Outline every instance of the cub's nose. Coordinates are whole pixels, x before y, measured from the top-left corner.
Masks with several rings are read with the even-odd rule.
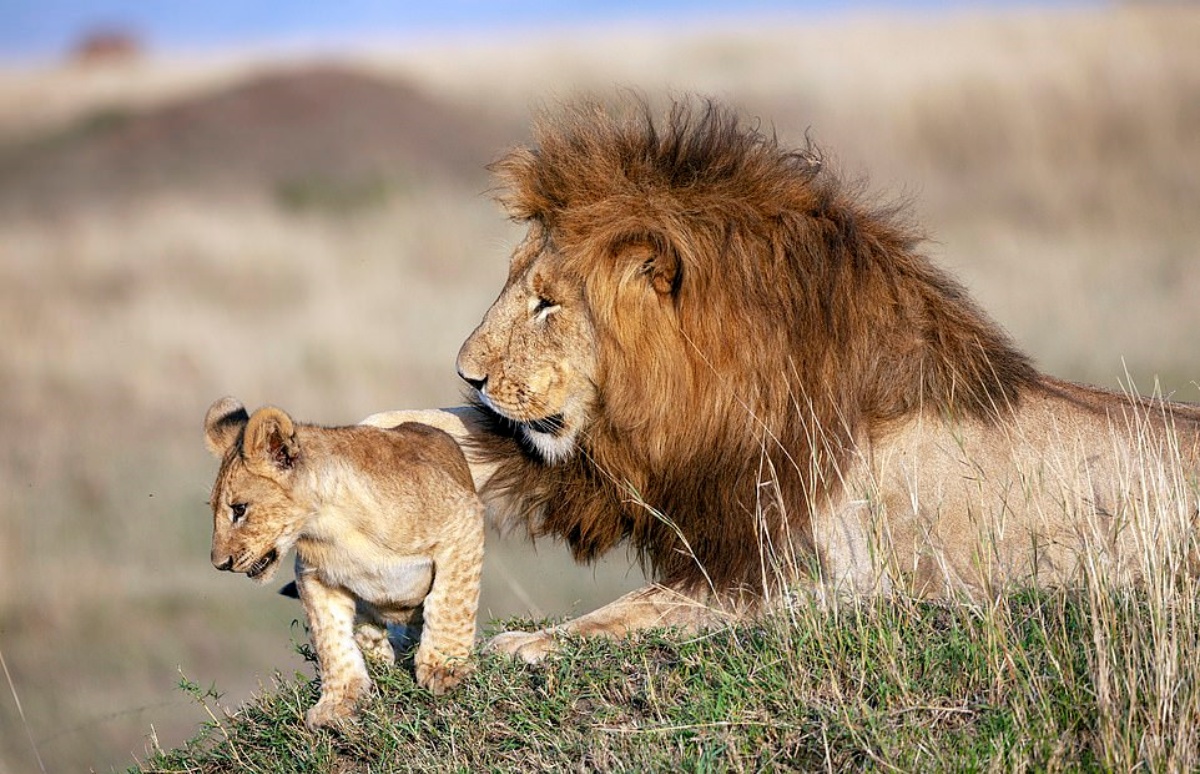
[[[474,389],[478,391],[482,391],[486,385],[488,376],[484,375],[481,377],[470,375],[463,370],[459,368],[458,373],[461,378]]]
[[[231,571],[233,567],[234,561],[233,557],[228,557],[222,560],[218,555],[215,554],[211,557],[212,563],[217,570],[224,571]]]

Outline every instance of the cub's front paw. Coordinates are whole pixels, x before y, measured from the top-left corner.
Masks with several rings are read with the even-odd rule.
[[[325,684],[318,702],[306,713],[306,724],[311,731],[325,727],[335,727],[343,725],[356,717],[359,705],[370,692],[373,684],[365,673],[348,680]]]
[[[417,683],[435,695],[442,695],[456,688],[463,679],[473,671],[473,666],[468,659],[462,657],[450,659],[442,657],[432,657],[419,653],[415,659],[415,674]]]
[[[305,718],[306,726],[313,732],[323,728],[340,728],[355,718],[357,713],[357,702],[323,698],[307,711]]]
[[[532,632],[514,631],[500,633],[491,639],[484,647],[484,652],[501,653],[507,654],[531,664],[537,663],[558,650],[558,646],[552,633],[546,630]]]

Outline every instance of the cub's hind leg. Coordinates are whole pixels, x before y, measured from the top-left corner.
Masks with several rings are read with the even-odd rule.
[[[391,665],[395,663],[395,652],[387,628],[371,622],[359,623],[355,629],[353,639],[363,656],[367,661],[380,664]]]
[[[419,641],[423,622],[422,606],[410,607],[381,607],[359,600],[357,620],[354,638],[367,661],[390,665],[395,664],[398,655],[406,653]]]

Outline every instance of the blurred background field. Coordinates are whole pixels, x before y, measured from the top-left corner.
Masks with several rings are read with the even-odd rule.
[[[181,676],[221,691],[232,708],[279,672],[306,668],[289,643],[303,638],[295,603],[209,566],[207,494],[215,466],[203,448],[199,423],[212,399],[232,393],[251,406],[272,402],[311,422],[348,423],[379,410],[456,404],[455,353],[499,289],[517,231],[490,202],[485,164],[526,137],[531,110],[579,91],[634,87],[657,101],[691,90],[725,99],[791,144],[810,136],[842,170],[883,201],[902,199],[932,238],[928,248],[1049,372],[1114,387],[1131,377],[1138,388],[1200,401],[1200,7],[1188,4],[1124,6],[760,17],[711,25],[651,23],[520,31],[340,48],[337,52],[175,54],[131,48],[53,64],[11,64],[0,70],[0,646],[13,689],[0,684],[0,771],[67,770],[124,768],[152,745],[175,746],[193,733],[205,712],[175,687]],[[482,616],[561,615],[590,607],[641,581],[623,554],[596,568],[575,568],[558,546],[491,535]]]

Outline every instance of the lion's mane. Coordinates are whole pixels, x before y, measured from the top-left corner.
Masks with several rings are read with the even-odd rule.
[[[796,548],[812,557],[811,512],[840,488],[839,472],[859,443],[885,431],[892,421],[921,411],[992,423],[1014,408],[1038,373],[955,282],[918,251],[919,236],[891,210],[868,206],[856,186],[844,185],[811,145],[795,151],[711,101],[683,100],[659,123],[643,101],[611,111],[590,102],[569,105],[535,123],[534,147],[516,149],[494,164],[503,203],[514,218],[539,220],[552,234],[558,269],[582,284],[596,331],[599,361],[598,406],[572,460],[550,467],[523,450],[511,429],[497,417],[481,451],[500,465],[490,484],[532,533],[565,539],[578,560],[590,560],[626,541],[656,579],[675,586],[760,591],[776,577],[772,564]],[[623,258],[622,245],[648,244],[658,259],[674,262],[671,285],[651,302],[644,291],[645,270]]]

